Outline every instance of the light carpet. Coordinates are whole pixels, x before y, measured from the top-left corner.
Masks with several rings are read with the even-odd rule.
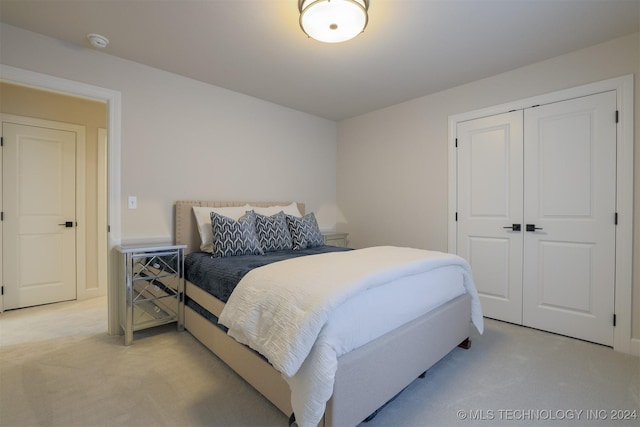
[[[106,331],[106,298],[80,302],[69,302],[6,312],[0,316],[0,426],[287,426],[288,419],[198,342],[187,332],[178,333],[172,324],[134,333],[134,344],[125,348],[122,336],[107,336]],[[470,350],[456,349],[428,371],[426,378],[416,380],[363,427],[409,426],[541,426],[587,425],[636,426],[640,424],[640,358],[615,352],[609,348],[565,337],[487,319],[484,336],[470,335],[473,342]],[[616,415],[627,419],[613,420]]]

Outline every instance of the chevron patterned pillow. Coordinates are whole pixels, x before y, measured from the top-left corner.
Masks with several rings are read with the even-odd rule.
[[[260,245],[255,229],[256,215],[254,211],[247,211],[244,215],[237,220],[221,215],[215,212],[211,212],[211,218],[213,237],[213,257],[222,257],[253,254],[260,255],[264,253]]]
[[[285,215],[291,236],[294,250],[304,249],[324,245],[324,240],[317,223],[314,213],[312,212],[301,218],[289,215]]]
[[[255,227],[260,244],[264,252],[268,252],[292,249],[292,239],[287,225],[286,216],[282,210],[276,214],[269,216],[258,214],[256,212],[256,222]]]

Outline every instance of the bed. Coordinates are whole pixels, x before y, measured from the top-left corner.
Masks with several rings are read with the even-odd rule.
[[[468,338],[472,320],[472,304],[476,304],[472,293],[462,293],[426,313],[414,318],[338,357],[330,397],[324,406],[324,410],[318,426],[355,426],[370,416],[457,346],[468,348],[470,344]],[[240,343],[211,321],[221,318],[225,303],[197,285],[187,280],[185,288],[185,301],[190,302],[184,309],[184,326],[191,334],[208,348],[293,421],[294,417],[290,384],[261,354]],[[177,201],[175,205],[175,243],[187,245],[185,255],[200,252],[201,239],[193,211],[193,207],[242,207],[248,205],[260,207],[287,206],[289,202],[256,203],[205,201]],[[298,202],[297,207],[301,215],[305,215],[305,206]]]

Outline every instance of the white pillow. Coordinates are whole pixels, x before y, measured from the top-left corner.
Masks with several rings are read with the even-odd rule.
[[[219,214],[233,219],[237,221],[241,216],[245,214],[247,210],[251,210],[250,206],[247,204],[243,206],[231,207],[200,207],[194,206],[193,210],[196,220],[201,240],[200,251],[212,253],[213,251],[213,237],[211,217],[211,212],[215,212]]]
[[[297,206],[297,202],[293,202],[289,205],[285,206],[279,206],[261,207],[251,206],[250,209],[254,210],[258,214],[269,216],[274,215],[282,211],[287,215],[295,216],[298,217],[302,217]]]

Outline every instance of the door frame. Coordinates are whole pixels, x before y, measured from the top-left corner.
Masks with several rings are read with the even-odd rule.
[[[108,333],[112,335],[119,334],[120,330],[118,315],[117,284],[118,280],[116,256],[114,247],[121,244],[121,92],[105,88],[6,65],[0,63],[0,80],[10,83],[88,99],[106,102],[108,115],[107,120],[107,132],[109,136],[108,151],[108,250],[107,292],[108,296]]]
[[[109,247],[108,240],[108,187],[108,136],[106,128],[98,128],[97,155],[97,180],[96,184],[97,212],[97,270],[97,278],[98,280],[97,289],[108,289],[108,285],[107,281],[108,275],[108,251]]]
[[[627,75],[528,98],[455,115],[448,117],[448,154],[449,158],[448,201],[448,252],[456,253],[457,229],[456,225],[457,197],[456,127],[459,122],[475,119],[539,105],[562,101],[608,91],[616,90],[619,121],[616,131],[617,135],[616,210],[618,214],[618,224],[616,228],[616,238],[615,295],[614,310],[616,317],[616,326],[614,330],[614,350],[640,356],[640,340],[632,340],[632,321],[633,221],[633,199],[634,125],[635,121],[634,110],[634,82],[633,75]]]
[[[76,233],[75,243],[76,253],[76,267],[75,271],[76,279],[76,299],[82,299],[86,293],[86,180],[86,128],[83,126],[61,122],[21,116],[9,114],[0,113],[0,125],[5,122],[29,126],[72,132],[76,134],[76,141],[75,160],[76,164],[75,185],[75,211],[76,225],[75,229]],[[0,312],[4,311],[4,304],[3,295],[0,295]],[[0,198],[2,198],[2,187],[0,187]],[[1,165],[0,170],[4,170]]]

